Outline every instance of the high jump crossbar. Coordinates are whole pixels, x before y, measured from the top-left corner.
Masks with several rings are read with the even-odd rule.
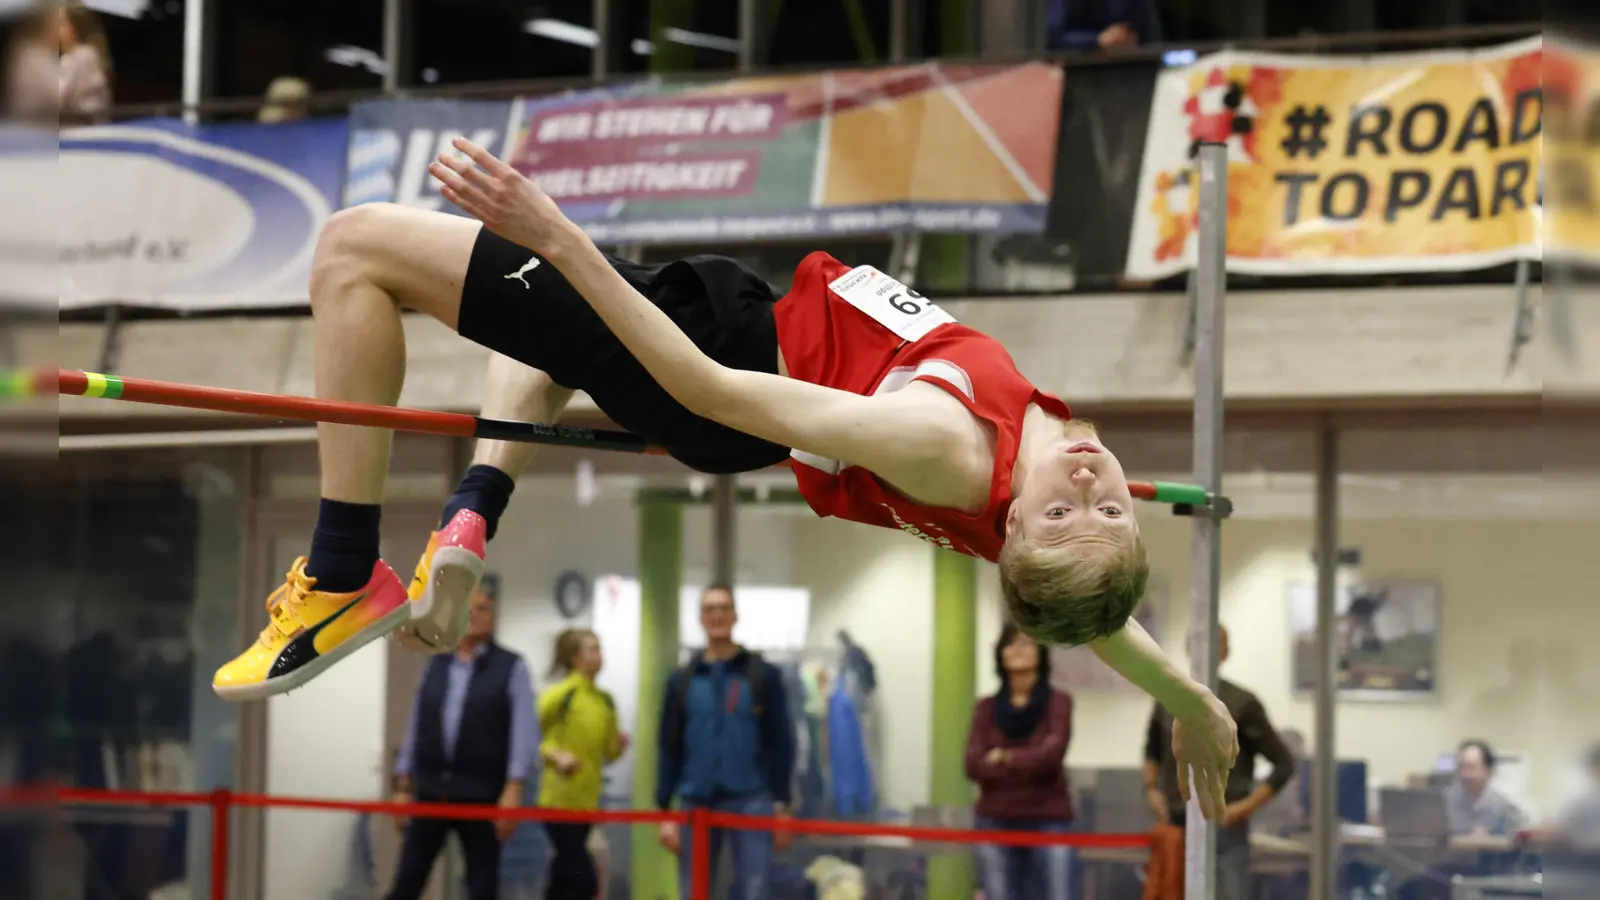
[[[202,386],[58,368],[53,377],[46,371],[0,377],[0,399],[58,394],[286,419],[378,428],[455,437],[467,437],[649,455],[667,455],[665,450],[630,432],[496,419],[461,413],[406,408]],[[1130,490],[1134,498],[1172,505],[1176,513],[1188,515],[1205,511],[1208,517],[1226,516],[1232,512],[1228,499],[1197,485],[1163,481],[1129,481]]]

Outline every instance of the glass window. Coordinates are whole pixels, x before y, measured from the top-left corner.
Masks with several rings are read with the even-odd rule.
[[[176,101],[182,97],[184,5],[180,0],[151,0],[140,15],[132,17],[100,13],[113,66],[113,99],[117,105]]]
[[[214,85],[210,94],[222,97],[263,95],[275,78],[288,77],[303,79],[312,91],[379,89],[383,75],[383,0],[342,0],[338,3],[308,4],[285,0],[233,0],[215,4]]]
[[[612,63],[614,71],[634,73],[651,71],[653,65],[662,72],[736,69],[739,63],[739,4],[734,2],[707,3],[676,3],[659,19],[652,18],[652,7],[662,7],[647,0],[613,0],[612,20],[617,26]]]
[[[568,79],[590,75],[595,41],[591,0],[545,0],[537,3],[511,4],[481,0],[417,0],[412,31],[413,49],[410,83],[453,84],[560,77]]]
[[[890,52],[890,3],[853,0],[821,0],[821,2],[790,2],[782,4],[766,35],[766,62],[773,65],[852,65],[863,62],[883,62],[888,60]],[[918,4],[906,3],[908,8]]]

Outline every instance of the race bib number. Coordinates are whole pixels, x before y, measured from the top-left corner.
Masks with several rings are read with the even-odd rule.
[[[855,268],[829,285],[834,293],[872,318],[904,341],[913,342],[919,340],[938,326],[956,321],[949,313],[897,280],[888,276],[871,266],[864,265]]]

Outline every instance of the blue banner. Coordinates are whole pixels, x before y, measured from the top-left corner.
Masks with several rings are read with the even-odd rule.
[[[161,119],[69,130],[61,135],[59,166],[61,307],[121,303],[186,310],[301,305],[307,302],[310,265],[320,230],[339,204],[349,125],[345,119],[305,121],[272,125],[247,124],[191,126],[177,120]]]
[[[509,101],[424,100],[420,101],[375,101],[356,105],[351,111],[349,149],[343,200],[346,207],[369,202],[391,202],[417,208],[463,214],[438,194],[440,183],[428,173],[427,167],[440,153],[451,149],[451,140],[462,135],[497,153],[503,152],[513,104]]]

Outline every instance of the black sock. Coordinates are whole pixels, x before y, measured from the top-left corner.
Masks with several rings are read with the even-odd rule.
[[[445,505],[441,520],[441,529],[462,509],[468,509],[484,517],[487,524],[487,538],[492,539],[495,535],[499,519],[508,505],[510,496],[515,487],[515,481],[506,473],[492,466],[484,465],[473,465],[468,470]]]
[[[317,579],[315,589],[336,593],[345,593],[361,589],[371,579],[374,565],[380,557],[380,534],[379,527],[381,506],[341,502],[324,498],[321,502],[306,572]]]

